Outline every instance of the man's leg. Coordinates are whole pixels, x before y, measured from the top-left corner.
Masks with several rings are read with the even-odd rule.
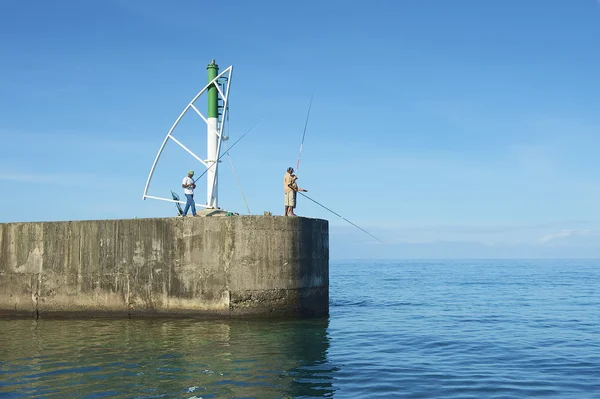
[[[289,197],[288,192],[284,192],[284,199],[285,207],[285,211],[284,215],[287,216],[289,216]]]
[[[290,191],[285,194],[286,216],[293,216],[293,193],[294,192]]]
[[[182,216],[186,216],[188,211],[190,207],[194,207],[192,210],[193,214],[195,213],[195,209],[193,200],[193,196],[190,194],[185,194],[186,198],[187,198],[186,205],[183,212]]]
[[[193,216],[197,216],[196,214],[196,210],[195,203],[193,199],[193,194],[190,195],[191,204],[190,207],[191,205],[192,214]]]
[[[186,216],[188,211],[190,207],[190,198],[189,194],[185,194],[186,198],[186,204],[184,210],[182,214],[182,216]]]
[[[291,202],[289,208],[290,208],[289,212],[290,216],[296,216],[294,212],[294,209],[296,205],[296,192],[294,191],[295,192],[291,192]]]

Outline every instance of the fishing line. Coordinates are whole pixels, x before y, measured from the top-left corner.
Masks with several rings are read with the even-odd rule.
[[[261,118],[237,140],[235,141],[233,145],[226,150],[222,155],[218,157],[218,159],[205,170],[199,177],[194,180],[194,184],[202,177],[208,172],[208,170],[218,163],[219,160],[224,156],[229,153],[230,150],[247,134],[263,119]]]
[[[305,138],[306,131],[310,113],[311,108],[314,95],[314,91],[313,91],[309,105],[308,111],[305,123],[304,130],[301,143],[300,148],[299,154],[297,162],[296,171],[297,172],[299,168],[300,159],[303,147],[303,143]]]
[[[382,243],[385,243],[370,233],[363,229],[357,225],[351,222],[337,213],[323,205],[299,191],[297,192],[299,193],[308,199],[312,201],[318,205],[322,207],[341,218],[352,225],[356,227],[370,236]]]
[[[248,211],[248,214],[251,214],[250,210],[248,205],[244,194],[240,183],[236,173],[235,170],[230,154],[227,154],[229,162],[230,162],[234,176],[239,188],[244,202]],[[230,129],[229,120],[229,113],[227,113],[227,124],[228,138],[229,136]]]

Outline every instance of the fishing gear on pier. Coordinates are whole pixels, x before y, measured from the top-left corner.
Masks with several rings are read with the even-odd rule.
[[[171,191],[173,200],[175,201],[177,209],[178,209],[178,215],[182,215],[183,214],[183,210],[180,204],[180,199],[178,195],[175,192]]]

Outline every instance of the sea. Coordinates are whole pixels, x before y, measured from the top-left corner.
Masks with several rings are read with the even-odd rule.
[[[0,398],[417,398],[600,398],[600,260],[472,260],[330,261],[330,316],[303,320],[61,320],[0,320]]]

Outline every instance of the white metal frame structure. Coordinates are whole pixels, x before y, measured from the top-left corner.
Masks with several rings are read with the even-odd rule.
[[[222,140],[228,140],[223,135],[223,130],[228,110],[229,88],[230,89],[233,66],[230,66],[221,72],[202,89],[189,103],[173,124],[159,149],[149,174],[143,195],[143,201],[147,198],[152,199],[185,204],[185,201],[176,201],[172,199],[148,195],[148,190],[155,169],[163,150],[170,139],[206,167],[207,183],[207,204],[196,204],[196,206],[204,208],[218,208],[218,197],[217,193],[218,183],[218,160],[220,156]],[[191,108],[198,116],[200,116],[207,126],[207,159],[203,160],[173,136],[173,132],[183,117]],[[218,99],[223,102],[218,106],[221,111],[215,127],[214,120],[203,115],[200,111],[194,104],[200,97],[204,93],[214,84],[218,92]]]

